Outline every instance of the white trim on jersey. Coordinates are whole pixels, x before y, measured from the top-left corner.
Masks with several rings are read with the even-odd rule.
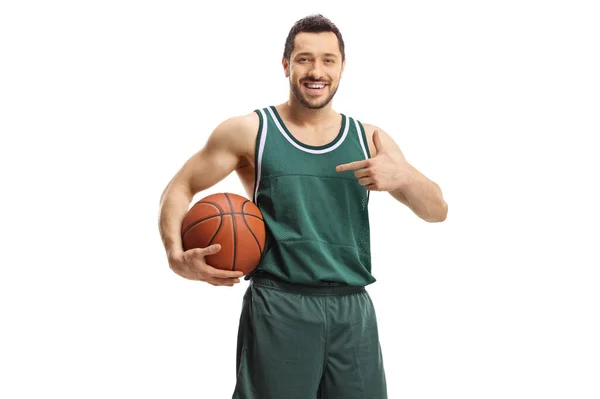
[[[315,154],[321,154],[330,152],[334,150],[342,144],[347,135],[349,128],[349,124],[346,116],[342,114],[344,119],[345,125],[344,131],[342,136],[337,143],[330,147],[323,149],[318,149],[320,150],[306,148],[300,145],[293,140],[285,131],[279,122],[272,109],[270,107],[266,109],[268,109],[271,115],[273,120],[281,133],[289,142],[297,148],[305,152]]]
[[[369,157],[365,147],[365,143],[364,143],[362,135],[362,131],[359,124],[358,120],[355,119],[354,122],[355,122],[356,128],[361,146],[366,160],[367,159],[370,158]]]
[[[266,117],[265,113],[263,109],[259,109],[262,116],[262,128],[259,147],[257,150],[258,152],[257,161],[257,165],[254,166],[257,168],[257,180],[255,184],[254,203],[257,203],[257,195],[260,183],[261,178],[262,160],[263,153],[265,145],[267,133],[267,129],[268,121]]]

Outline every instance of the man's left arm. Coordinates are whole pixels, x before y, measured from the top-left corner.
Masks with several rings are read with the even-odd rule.
[[[448,208],[439,185],[428,178],[408,162],[402,153],[399,147],[391,137],[381,129],[372,125],[364,124],[366,134],[371,155],[370,159],[337,166],[336,170],[340,172],[348,170],[354,170],[354,174],[360,184],[373,191],[387,191],[397,200],[407,206],[418,216],[422,219],[429,222],[441,222],[446,219]]]

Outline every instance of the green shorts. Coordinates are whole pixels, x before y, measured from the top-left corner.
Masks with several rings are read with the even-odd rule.
[[[297,285],[283,282],[273,277],[253,277],[243,299],[238,335],[236,369],[237,375],[233,399],[387,399],[386,381],[375,312],[370,296],[364,287],[354,287],[343,285],[334,285],[314,287]]]

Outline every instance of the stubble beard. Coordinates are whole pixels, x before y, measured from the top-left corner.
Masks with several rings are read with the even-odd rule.
[[[328,105],[335,95],[339,86],[339,84],[335,88],[323,102],[315,104],[310,102],[302,93],[300,88],[297,84],[290,82],[290,88],[292,92],[298,101],[302,104],[309,109],[320,109]]]

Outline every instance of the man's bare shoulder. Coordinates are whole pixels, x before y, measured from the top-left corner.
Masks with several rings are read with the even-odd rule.
[[[369,137],[369,135],[372,136],[373,132],[377,127],[374,125],[368,123],[364,123],[364,121],[362,124],[365,130],[365,132]]]
[[[234,116],[229,118],[222,122],[217,129],[219,131],[227,135],[242,136],[256,136],[259,128],[259,118],[255,111],[249,114]]]
[[[384,130],[380,127],[372,124],[363,123],[364,128],[367,139],[370,152],[372,157],[377,155],[377,147],[374,142],[374,132],[377,131],[379,132],[379,138],[384,148],[393,153],[400,158],[404,157],[400,148],[393,138]]]
[[[256,111],[252,113],[230,117],[222,122],[217,126],[209,137],[203,151],[207,153],[215,151],[231,154],[239,158],[238,168],[249,165],[254,158],[255,147],[260,121]]]
[[[246,155],[253,145],[258,133],[259,125],[259,116],[254,112],[249,114],[234,116],[229,118],[220,123],[214,130],[210,136],[207,143],[207,147],[212,148],[221,148],[225,147],[231,149],[237,154],[242,155]]]
[[[364,127],[365,133],[367,139],[369,150],[371,156],[375,156],[377,151],[373,142],[373,134],[376,129],[380,129],[376,126],[368,123],[362,123],[363,127]]]

